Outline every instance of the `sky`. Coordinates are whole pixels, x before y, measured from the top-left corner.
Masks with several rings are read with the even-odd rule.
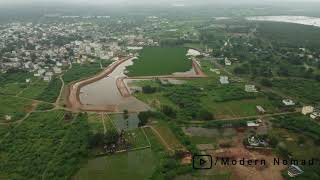
[[[320,0],[0,0],[0,4],[19,4],[29,4],[38,3],[42,4],[49,3],[64,3],[68,2],[70,4],[123,4],[156,4],[154,3],[163,4],[175,4],[179,3],[182,4],[186,4],[191,2],[198,3],[214,3],[212,2],[221,3],[229,3],[233,2],[242,3],[248,2],[253,3],[261,3],[280,2],[278,1],[285,2],[283,1],[290,2],[320,2]]]

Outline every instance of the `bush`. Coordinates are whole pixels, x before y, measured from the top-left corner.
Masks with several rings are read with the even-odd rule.
[[[54,108],[54,105],[47,103],[41,103],[37,105],[36,109],[37,111],[41,111],[50,110]]]
[[[143,126],[147,124],[150,117],[152,117],[152,112],[150,111],[146,111],[144,112],[140,112],[138,115],[138,117],[140,121],[138,125],[139,127]]]
[[[199,119],[204,120],[213,120],[214,118],[214,117],[213,113],[210,112],[204,109],[203,109],[199,111],[198,115]]]
[[[156,88],[149,85],[145,85],[147,86],[143,86],[142,89],[143,93],[147,94],[151,94],[156,92],[157,89]]]
[[[268,87],[272,87],[272,82],[268,79],[265,78],[260,81],[261,85]]]
[[[161,112],[163,113],[167,116],[172,118],[176,118],[176,111],[171,107],[166,105],[162,105],[164,106],[161,106]]]

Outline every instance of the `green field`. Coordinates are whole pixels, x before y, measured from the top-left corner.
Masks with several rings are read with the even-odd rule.
[[[17,120],[23,117],[26,113],[32,109],[32,102],[31,100],[21,99],[22,98],[8,96],[0,95],[0,121],[3,120],[4,120],[5,116],[8,115],[12,116],[12,120]]]
[[[98,180],[106,180],[104,179],[113,180],[124,179],[137,180],[146,179],[151,176],[155,168],[157,163],[155,158],[151,149],[144,149],[146,150],[133,151],[126,153],[122,153],[114,155],[93,159],[88,161],[87,165],[84,167],[77,173],[76,178],[78,180],[89,180],[93,179]]]
[[[142,76],[165,75],[169,75],[176,72],[184,72],[188,71],[192,68],[192,64],[191,60],[188,60],[186,56],[188,50],[184,48],[144,48],[140,54],[139,59],[135,60],[133,65],[128,67],[127,68],[129,76]]]
[[[138,129],[127,131],[126,130],[126,135],[125,135],[131,145],[131,148],[141,148],[150,146],[150,145],[147,138],[145,134],[141,128],[138,128]]]
[[[34,82],[25,89],[23,91],[19,96],[22,97],[34,99],[38,98],[46,89],[48,87],[49,83],[44,81],[40,79],[39,79],[35,82]]]
[[[0,93],[2,94],[15,95],[17,94],[28,86],[29,84],[25,82],[27,78],[28,79],[29,78],[33,80],[32,77],[31,73],[23,72],[11,72],[4,74],[0,74]]]
[[[87,157],[88,127],[85,114],[74,116],[74,121],[70,122],[64,121],[64,111],[52,111],[54,112],[42,113],[34,113],[27,119],[10,131],[11,133],[6,138],[2,139],[0,151],[0,177],[4,176],[10,179],[70,179],[73,174],[79,169],[79,165],[82,159]]]
[[[101,68],[99,63],[87,63],[85,64],[73,64],[71,69],[64,73],[63,78],[66,84],[70,83],[74,81],[80,80],[84,78],[92,76],[96,74],[101,71]]]
[[[281,46],[291,47],[295,47],[300,48],[300,47],[315,48],[320,46],[319,39],[320,35],[320,31],[319,28],[311,26],[302,25],[290,23],[276,22],[259,22],[258,24],[258,28],[259,36],[263,37]]]
[[[302,79],[304,80],[298,79],[288,79],[284,80],[276,80],[272,81],[273,88],[277,89],[281,91],[289,96],[292,96],[293,98],[297,98],[303,102],[308,103],[316,103],[320,101],[320,84],[318,81],[312,80]]]
[[[278,104],[274,101],[270,100],[263,92],[253,93],[249,93],[244,91],[244,83],[233,83],[226,86],[219,84],[217,78],[211,78],[207,79],[201,79],[194,81],[186,81],[186,84],[180,85],[163,85],[154,81],[146,81],[136,82],[132,85],[142,87],[148,85],[158,89],[155,93],[148,94],[141,92],[133,94],[138,98],[160,111],[161,105],[167,105],[178,111],[181,111],[184,115],[188,115],[194,119],[203,120],[198,113],[201,110],[205,110],[211,112],[217,119],[224,118],[251,116],[258,115],[256,106],[260,105],[269,113],[273,113],[278,112]]]
[[[152,125],[153,127],[161,136],[166,142],[170,148],[174,150],[178,150],[185,149],[178,139],[177,138],[173,133],[165,122],[159,121],[156,124]]]
[[[121,131],[122,130],[133,130],[137,128],[138,128],[139,120],[137,116],[137,114],[133,113],[128,115],[130,116],[126,119],[125,118],[122,114],[112,115],[110,115],[110,117],[112,120],[117,129]]]

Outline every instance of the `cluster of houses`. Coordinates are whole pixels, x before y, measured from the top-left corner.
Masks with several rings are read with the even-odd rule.
[[[44,81],[50,81],[54,75],[61,74],[72,63],[76,63],[93,62],[98,59],[111,60],[117,60],[117,57],[123,55],[132,51],[141,50],[143,46],[158,46],[159,43],[150,38],[144,37],[144,30],[141,28],[138,29],[134,27],[119,30],[117,27],[122,25],[117,23],[117,25],[108,27],[112,31],[118,30],[114,33],[102,31],[104,27],[96,26],[95,24],[78,22],[80,23],[64,23],[44,24],[22,23],[14,23],[2,25],[0,29],[0,72],[5,73],[11,69],[21,69],[33,73],[35,77],[43,78]]]

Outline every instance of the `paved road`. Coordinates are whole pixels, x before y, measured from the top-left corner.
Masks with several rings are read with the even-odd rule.
[[[261,115],[251,116],[239,117],[233,118],[217,119],[212,121],[234,121],[238,120],[253,119],[264,118],[268,117],[272,117],[276,116],[285,115],[296,114],[301,112],[300,108],[299,110],[297,110],[293,112],[286,112],[270,114]],[[188,121],[188,123],[193,124],[203,124],[209,121]]]

